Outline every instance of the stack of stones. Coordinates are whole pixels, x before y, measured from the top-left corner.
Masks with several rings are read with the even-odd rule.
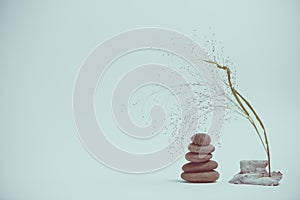
[[[213,158],[211,153],[215,150],[214,146],[209,143],[211,143],[211,139],[209,135],[201,133],[194,134],[191,139],[192,143],[188,147],[189,152],[184,157],[190,162],[183,165],[182,170],[185,171],[181,174],[181,178],[189,182],[200,183],[204,183],[215,182],[219,177],[219,173],[213,169],[215,169],[218,167],[218,163],[215,161],[209,159]]]

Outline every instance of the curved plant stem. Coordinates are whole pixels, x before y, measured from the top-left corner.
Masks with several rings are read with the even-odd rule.
[[[234,88],[232,83],[231,80],[231,74],[230,69],[226,66],[222,66],[217,63],[213,61],[208,61],[204,60],[204,61],[209,63],[214,64],[218,67],[217,68],[224,70],[227,72],[227,75],[229,86],[233,95],[242,111],[243,111],[247,118],[250,122],[254,128],[259,137],[259,138],[263,145],[264,149],[266,152],[268,160],[268,165],[269,177],[271,177],[271,161],[269,144],[265,127],[264,126],[262,121],[249,102]],[[248,111],[245,107],[243,103],[244,102],[254,115],[256,119],[259,123],[263,131],[265,141],[264,143],[261,134],[258,129],[254,121],[250,115]]]

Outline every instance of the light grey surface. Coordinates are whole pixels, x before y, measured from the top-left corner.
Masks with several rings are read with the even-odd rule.
[[[150,2],[142,1],[75,1],[0,1],[0,22],[1,26],[0,37],[0,89],[1,93],[0,116],[1,123],[0,130],[0,199],[97,199],[101,198],[124,199],[160,199],[165,198],[182,199],[199,197],[209,199],[235,199],[243,197],[245,199],[297,199],[299,195],[299,162],[298,158],[300,133],[299,125],[300,75],[299,55],[300,49],[299,1],[195,1],[176,3],[172,1],[155,1]],[[173,29],[192,36],[196,28],[200,44],[205,44],[204,36],[210,36],[214,31],[224,47],[225,54],[231,57],[237,69],[239,89],[254,106],[264,121],[270,136],[272,159],[272,170],[282,172],[284,176],[279,187],[239,186],[228,184],[228,180],[239,170],[239,161],[243,159],[265,159],[259,140],[246,120],[240,119],[225,126],[220,142],[221,146],[216,149],[213,159],[218,161],[221,177],[216,184],[199,185],[182,183],[179,177],[184,159],[180,159],[170,167],[156,173],[143,175],[132,175],[116,172],[102,165],[92,158],[82,146],[76,133],[72,113],[72,93],[74,81],[81,62],[95,46],[109,37],[122,31],[145,26],[153,26]]]
[[[211,103],[212,107],[212,118],[208,128],[208,133],[219,135],[222,128],[226,111],[224,89],[216,68],[202,60],[210,60],[208,53],[190,38],[186,37],[181,33],[165,29],[157,28],[142,28],[122,33],[106,41],[93,50],[81,67],[74,85],[73,102],[74,117],[78,133],[82,142],[91,155],[104,164],[112,168],[123,172],[138,173],[145,173],[155,171],[163,168],[171,164],[179,158],[183,156],[185,148],[180,147],[187,147],[190,142],[191,136],[197,132],[200,124],[199,116],[199,112],[204,112],[197,107],[198,103],[195,92],[190,85],[190,81],[170,66],[165,66],[160,64],[150,63],[139,66],[134,66],[134,69],[124,74],[122,78],[116,83],[109,83],[116,85],[111,98],[111,104],[105,105],[107,107],[111,107],[112,111],[106,113],[101,110],[97,121],[96,104],[102,103],[100,98],[98,102],[96,97],[97,89],[97,82],[101,82],[102,76],[110,76],[106,72],[108,68],[112,68],[114,64],[108,65],[119,57],[128,55],[130,52],[134,53],[140,49],[157,49],[178,55],[191,63],[204,80],[210,92],[208,95],[212,96],[216,96]],[[172,90],[172,96],[177,98],[179,102],[179,116],[183,119],[180,121],[174,121],[179,127],[176,132],[176,137],[163,147],[149,153],[131,152],[124,150],[110,142],[106,135],[101,127],[105,126],[102,119],[110,117],[109,113],[113,112],[115,123],[122,131],[117,131],[121,134],[126,133],[136,138],[135,142],[139,142],[143,139],[149,139],[154,134],[164,134],[159,130],[170,125],[163,122],[171,115],[166,116],[167,110],[163,106],[154,104],[147,107],[151,116],[150,124],[145,127],[136,126],[130,115],[139,115],[140,109],[137,114],[131,112],[128,108],[131,103],[130,99],[138,92],[138,88],[148,84],[159,84],[165,87],[164,90]],[[101,96],[109,96],[100,90]],[[164,131],[168,135],[170,131]],[[113,132],[111,129],[106,132]],[[115,68],[116,72],[120,69]]]

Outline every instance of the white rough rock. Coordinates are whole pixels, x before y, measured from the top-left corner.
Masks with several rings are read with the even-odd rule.
[[[264,169],[267,167],[268,163],[266,160],[244,160],[240,161],[240,167],[241,173],[246,173],[259,172],[263,172],[267,171]]]
[[[271,186],[275,186],[279,185],[279,182],[282,178],[282,174],[279,172],[274,172],[274,170],[271,174],[271,177],[269,177],[267,171],[264,169],[267,167],[268,163],[267,161],[255,160],[244,160],[240,162],[240,164],[241,172],[235,175],[229,182],[229,183],[238,184],[247,184],[256,185]]]

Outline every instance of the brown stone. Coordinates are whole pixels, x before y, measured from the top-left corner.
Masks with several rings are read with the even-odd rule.
[[[211,140],[210,136],[207,134],[202,133],[198,133],[196,134],[191,137],[192,143],[200,146],[205,146],[210,144]]]
[[[203,154],[188,152],[185,156],[186,160],[187,160],[191,162],[205,162],[211,159],[212,158],[212,154]]]
[[[216,161],[210,160],[209,161],[202,163],[185,163],[187,164],[183,165],[182,170],[185,172],[197,172],[210,171],[217,168],[218,167],[218,163]]]
[[[188,173],[184,172],[181,174],[181,178],[189,182],[200,183],[204,183],[215,182],[219,177],[219,173],[217,171],[211,170],[213,171],[202,172],[192,173]]]
[[[202,154],[207,154],[213,152],[215,149],[216,148],[212,145],[211,144],[206,146],[202,146],[196,145],[191,143],[190,145],[189,143],[188,149],[190,152]]]

